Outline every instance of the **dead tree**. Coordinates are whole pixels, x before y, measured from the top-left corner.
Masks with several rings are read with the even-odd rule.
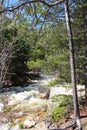
[[[4,83],[6,77],[7,71],[9,67],[12,55],[12,43],[8,44],[5,44],[4,42],[4,46],[3,46],[1,51],[0,54],[0,88],[3,87],[3,83]],[[1,43],[0,42],[0,44],[1,44]]]
[[[7,71],[9,67],[12,54],[12,51],[13,43],[7,43],[5,42],[4,31],[5,17],[4,11],[0,16],[0,88],[4,87],[3,86],[3,84],[5,80]],[[3,0],[1,4],[0,2],[0,10],[3,10]]]

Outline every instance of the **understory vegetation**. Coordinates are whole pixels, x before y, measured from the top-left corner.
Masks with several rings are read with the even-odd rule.
[[[72,107],[73,109],[73,105],[72,96],[62,95],[56,95],[51,98],[52,102],[55,102],[57,105],[54,106],[52,110],[51,115],[50,115],[53,121],[57,122],[57,125],[59,125],[64,122],[65,117],[69,112]]]

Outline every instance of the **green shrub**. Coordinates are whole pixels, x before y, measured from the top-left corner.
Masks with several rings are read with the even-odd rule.
[[[68,105],[71,105],[72,103],[72,96],[68,95],[69,96],[65,95],[56,95],[52,97],[52,102],[58,102],[58,103],[61,108],[63,106],[64,107]]]
[[[50,87],[51,87],[57,84],[56,81],[57,80],[52,80],[45,86]]]
[[[20,129],[24,129],[23,123],[19,123],[19,127]]]
[[[57,106],[53,107],[51,114],[51,119],[52,117],[53,121],[59,122],[63,119],[64,119],[65,116],[68,112],[69,108],[71,108],[72,104],[72,96],[62,95],[56,95],[52,97],[52,102],[56,102],[59,104]]]
[[[87,123],[85,123],[81,125],[84,127],[87,127]]]
[[[62,120],[67,113],[67,109],[66,111],[65,107],[55,106],[52,111],[51,116],[54,121],[60,121],[61,118]]]
[[[37,61],[32,60],[31,61],[27,61],[27,65],[29,69],[38,68],[39,70],[42,66],[43,62],[42,60],[35,60]]]

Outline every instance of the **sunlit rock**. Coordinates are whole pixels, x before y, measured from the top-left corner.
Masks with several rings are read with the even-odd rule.
[[[11,128],[8,130],[21,130],[19,127],[19,125],[16,125]]]
[[[1,125],[0,123],[0,130],[10,130],[10,128],[9,124],[5,124]]]
[[[61,86],[59,87],[52,87],[50,91],[50,97],[55,96],[53,95],[58,95],[62,94],[67,95],[72,95],[72,89],[68,89]]]
[[[31,118],[27,118],[24,122],[23,124],[24,128],[30,128],[35,126],[36,122]]]
[[[86,88],[85,87],[84,85],[77,85],[77,89],[80,90],[84,89],[83,90]]]
[[[78,95],[80,97],[85,95],[85,86],[83,85],[77,85]]]
[[[4,104],[0,103],[0,112],[2,112],[4,107]]]

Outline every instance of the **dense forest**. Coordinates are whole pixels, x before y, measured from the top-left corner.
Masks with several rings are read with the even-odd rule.
[[[54,1],[49,0],[45,1],[40,0],[34,1],[30,1],[24,0],[24,3],[22,0],[14,1],[13,3],[7,2],[2,0],[0,4],[0,87],[6,86],[19,85],[24,85],[30,78],[30,80],[37,76],[40,76],[40,74],[53,74],[57,75],[57,79],[56,83],[59,84],[67,83],[71,83],[70,57],[69,44],[69,42],[67,36],[67,31],[65,14],[64,5],[64,0]],[[87,1],[85,0],[79,0],[75,1],[73,0],[69,0],[69,12],[71,23],[72,33],[74,46],[74,50],[72,50],[74,54],[75,61],[76,83],[78,84],[85,85],[85,98],[87,101]]]
[[[19,13],[17,10],[8,15],[8,13],[2,14],[1,19],[1,29],[0,40],[2,43],[0,49],[2,52],[3,46],[5,46],[7,57],[4,56],[5,61],[5,65],[4,69],[8,68],[6,72],[6,74],[5,78],[13,80],[12,79],[17,76],[18,76],[20,79],[24,72],[25,73],[31,71],[31,70],[37,73],[41,71],[57,73],[58,75],[58,79],[62,82],[70,82],[69,51],[69,46],[67,38],[66,21],[65,23],[63,4],[57,7],[56,6],[50,9],[45,6],[42,8],[43,5],[40,3],[35,3],[30,6],[26,5],[23,9],[20,9]],[[76,71],[77,79],[77,83],[84,84],[86,83],[86,63],[87,59],[86,54],[86,34],[87,29],[86,8],[86,3],[84,0],[82,1],[74,2],[70,2],[70,14],[72,21],[72,30],[74,43],[75,53]],[[8,61],[10,57],[10,62],[8,66]],[[3,45],[3,41],[4,43],[6,45]],[[15,17],[16,18],[11,18],[11,17]],[[8,49],[11,48],[11,50]]]

